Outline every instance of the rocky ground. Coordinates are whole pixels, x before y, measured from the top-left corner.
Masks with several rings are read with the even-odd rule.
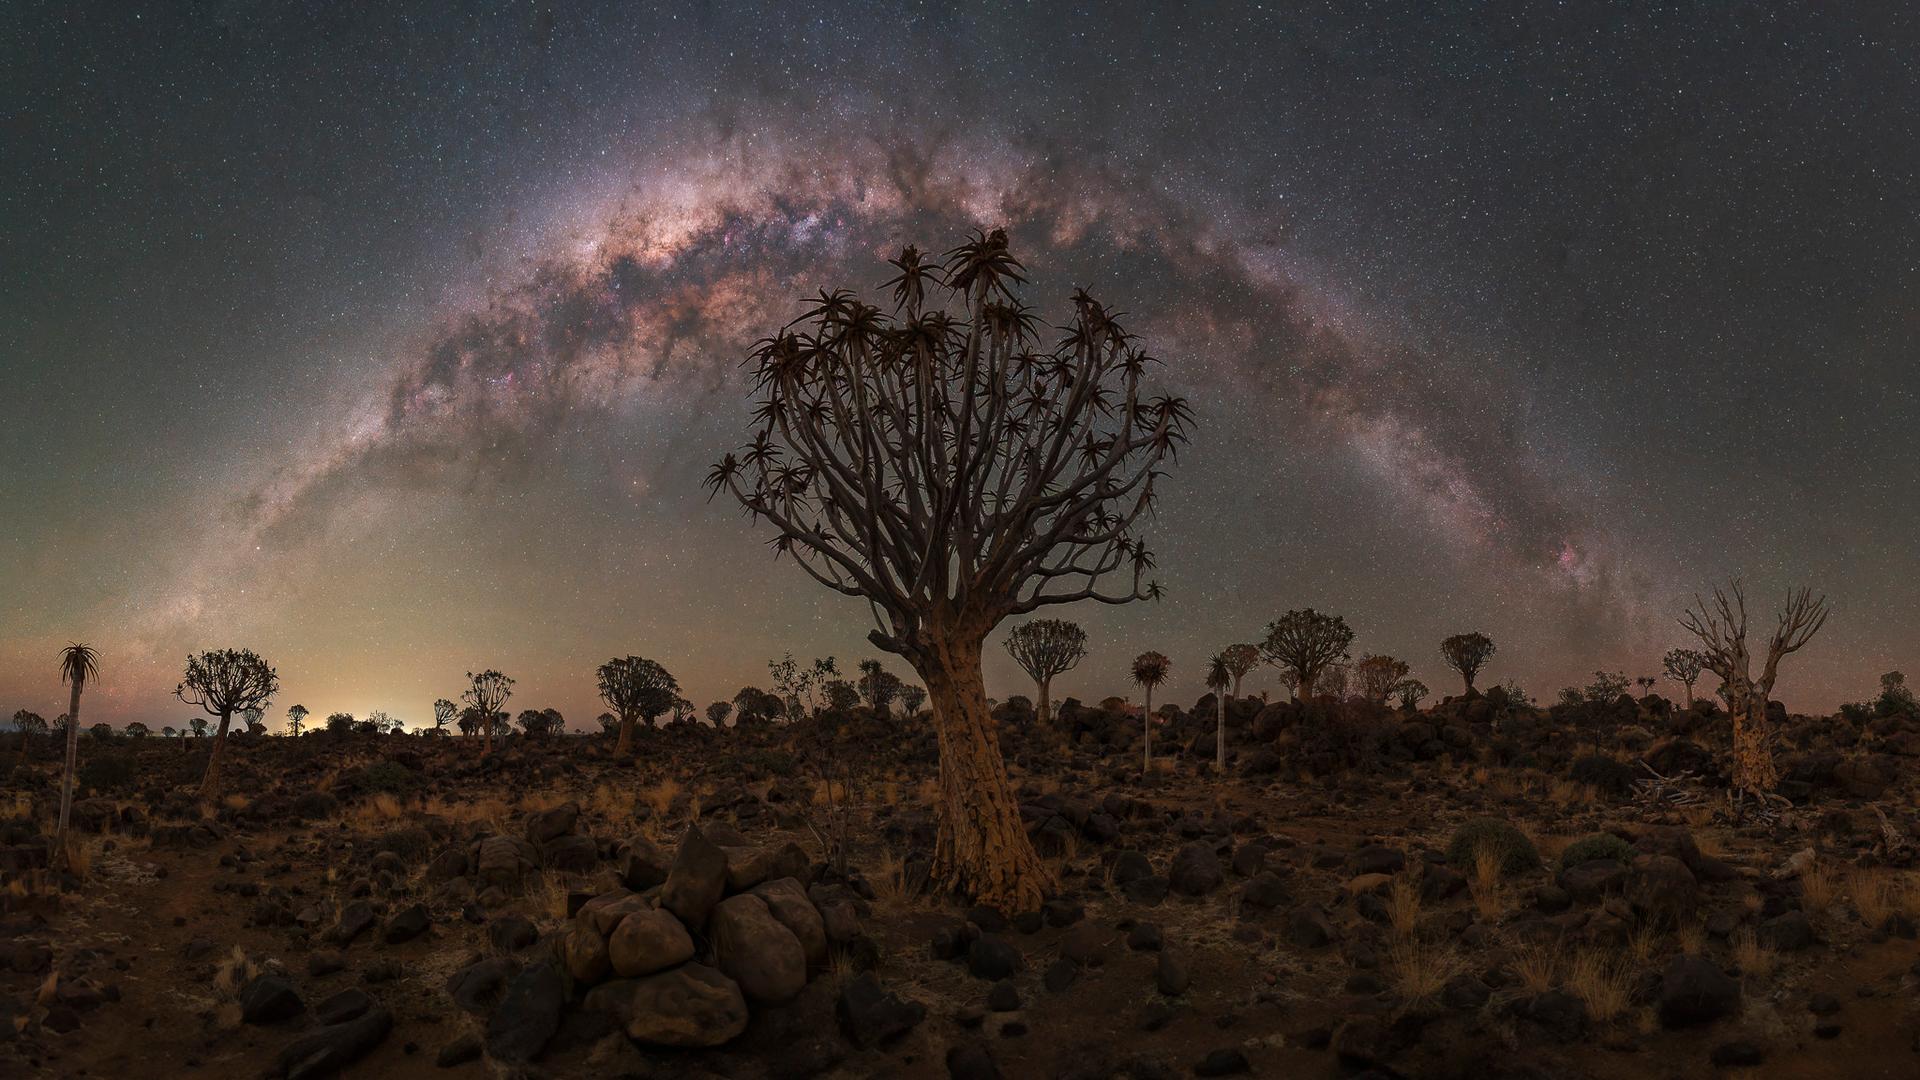
[[[1166,711],[1155,769],[1141,769],[1137,715],[1069,701],[1042,727],[1017,699],[999,710],[1004,743],[1036,843],[1060,876],[1061,892],[1038,913],[969,908],[925,887],[934,745],[925,721],[839,715],[792,726],[642,731],[636,758],[614,761],[604,737],[511,738],[487,760],[472,740],[359,735],[240,739],[229,751],[228,796],[205,811],[190,796],[205,754],[198,740],[87,740],[73,872],[46,870],[57,778],[54,747],[42,741],[10,775],[0,807],[0,1073],[9,1076],[388,1076],[905,1077],[1414,1076],[1419,1077],[1920,1076],[1920,881],[1913,872],[1915,717],[1781,718],[1785,808],[1736,816],[1725,797],[1726,717],[1649,698],[1534,710],[1494,692],[1413,714],[1364,705],[1232,703],[1228,770],[1213,770],[1213,701]]]

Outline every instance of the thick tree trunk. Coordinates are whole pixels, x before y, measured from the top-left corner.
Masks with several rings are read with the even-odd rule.
[[[221,766],[231,714],[222,714],[220,719],[210,752],[209,759],[198,796],[199,802],[208,803],[217,798],[219,791]]]
[[[1050,678],[1037,680],[1037,719],[1040,726],[1044,729],[1051,721]]]
[[[58,865],[63,869],[68,868],[67,837],[70,820],[77,765],[77,746],[80,717],[81,682],[77,680],[72,685],[66,737],[65,767],[63,773],[60,809],[55,841],[55,856],[58,860]]]
[[[986,703],[981,665],[981,644],[977,641],[934,644],[930,655],[912,659],[928,690],[940,751],[938,831],[932,875],[945,885],[1010,915],[1036,911],[1056,884],[1027,836]]]
[[[1730,693],[1729,702],[1732,722],[1734,763],[1732,785],[1735,791],[1763,796],[1773,791],[1779,780],[1768,736],[1766,713],[1766,696],[1748,687],[1733,687]]]
[[[616,758],[621,758],[628,754],[631,750],[633,734],[633,722],[631,716],[622,716],[619,722],[617,739],[614,754]]]
[[[1217,714],[1216,767],[1224,773],[1227,757],[1226,747],[1227,741],[1226,729],[1227,721],[1226,698],[1223,691],[1216,694]]]

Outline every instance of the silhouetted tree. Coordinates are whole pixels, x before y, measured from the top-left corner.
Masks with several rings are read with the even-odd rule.
[[[733,707],[729,702],[721,701],[714,701],[707,706],[705,714],[708,721],[716,728],[724,727]]]
[[[1170,659],[1156,651],[1149,651],[1139,655],[1133,662],[1130,671],[1131,679],[1143,688],[1144,694],[1143,721],[1143,769],[1150,771],[1152,756],[1151,746],[1153,717],[1152,708],[1152,697],[1154,688],[1165,679],[1170,670]]]
[[[196,739],[205,737],[209,726],[208,718],[200,716],[195,716],[190,719],[188,723],[192,733]]]
[[[1352,670],[1360,695],[1373,704],[1384,705],[1392,694],[1395,686],[1410,675],[1410,665],[1389,655],[1379,654],[1366,654],[1354,665]]]
[[[503,724],[498,715],[509,698],[515,681],[496,670],[489,669],[478,674],[468,672],[469,688],[463,692],[462,699],[477,709],[483,722],[480,726],[483,734],[483,756],[491,754],[496,728]]]
[[[548,708],[539,710],[523,710],[518,717],[520,728],[528,738],[539,739],[555,736],[564,731],[564,717],[556,710]]]
[[[918,715],[921,707],[927,699],[927,691],[918,685],[904,685],[901,691],[901,696],[903,715],[910,718]]]
[[[132,738],[145,738],[150,736],[151,732],[150,728],[141,721],[130,722],[125,730],[126,735]]]
[[[249,735],[265,735],[265,727],[263,720],[265,713],[263,708],[257,707],[242,710],[241,714],[245,733]]]
[[[74,783],[77,770],[77,749],[81,698],[86,684],[98,677],[97,652],[85,643],[70,643],[60,654],[60,672],[62,680],[70,686],[70,708],[63,716],[65,720],[66,750],[62,782],[60,809],[55,840],[55,857],[63,870],[70,865],[70,855],[67,844],[67,833],[70,823]]]
[[[109,741],[115,733],[109,724],[102,722],[90,726],[88,730],[91,737],[98,741]]]
[[[1260,662],[1260,650],[1258,646],[1250,643],[1240,643],[1228,647],[1219,654],[1231,678],[1231,697],[1237,699],[1241,696],[1240,689],[1243,678]]]
[[[1051,720],[1051,703],[1050,688],[1052,679],[1076,666],[1086,655],[1087,635],[1075,622],[1059,619],[1036,619],[1014,628],[1002,644],[1036,685],[1036,710],[1038,724],[1045,725]]]
[[[600,696],[619,719],[619,733],[614,750],[617,757],[631,752],[633,726],[636,719],[651,724],[654,718],[671,709],[680,689],[676,679],[659,663],[642,657],[630,656],[609,660],[597,669],[597,682]]]
[[[768,721],[783,713],[785,706],[779,696],[756,687],[742,687],[733,698],[736,725]]]
[[[453,725],[457,722],[459,715],[459,706],[449,699],[440,698],[435,700],[432,707],[433,715],[433,730],[436,735],[446,736],[449,725]]]
[[[1691,708],[1694,700],[1693,691],[1695,683],[1706,664],[1706,656],[1695,650],[1675,648],[1668,651],[1663,658],[1663,670],[1667,677],[1681,683],[1685,689],[1686,707]]]
[[[844,713],[856,707],[860,701],[860,694],[852,684],[845,679],[828,679],[821,687],[826,707],[833,712]]]
[[[1323,615],[1310,608],[1290,611],[1268,624],[1266,637],[1260,646],[1263,659],[1293,677],[1298,696],[1304,699],[1312,699],[1318,690],[1320,678],[1330,665],[1347,658],[1354,635],[1341,616]]]
[[[279,687],[276,670],[250,650],[227,649],[207,652],[189,657],[183,679],[175,691],[176,697],[189,704],[199,706],[208,716],[217,717],[219,722],[199,793],[201,802],[209,802],[218,796],[222,761],[231,718],[237,712],[264,708]]]
[[[173,738],[179,735],[177,730],[171,726],[163,726],[161,733],[164,738]]]
[[[1409,678],[1402,680],[1394,686],[1393,693],[1398,699],[1402,708],[1410,711],[1417,710],[1420,701],[1430,694],[1429,688],[1418,679]]]
[[[886,671],[879,660],[860,661],[861,676],[858,683],[859,693],[871,709],[881,716],[889,715],[892,703],[898,696],[903,682],[898,676]]]
[[[1696,595],[1694,607],[1686,610],[1680,624],[1704,644],[1705,668],[1722,677],[1733,726],[1734,769],[1730,794],[1750,793],[1763,799],[1770,797],[1778,781],[1765,708],[1776,682],[1781,659],[1805,646],[1824,624],[1829,613],[1824,597],[1815,600],[1806,588],[1790,591],[1769,644],[1761,676],[1756,680],[1750,673],[1751,658],[1746,641],[1748,623],[1742,582],[1735,578],[1727,589],[1715,588],[1711,607]]]
[[[708,482],[780,530],[775,551],[790,555],[820,584],[869,603],[879,625],[869,637],[879,649],[906,657],[930,691],[942,762],[933,878],[1009,911],[1035,910],[1054,882],[1026,835],[986,703],[981,670],[982,643],[1003,619],[1086,598],[1119,604],[1159,593],[1142,577],[1153,561],[1132,528],[1152,507],[1158,464],[1181,442],[1190,414],[1183,400],[1142,397],[1141,379],[1151,362],[1100,304],[1080,293],[1065,338],[1051,350],[1039,346],[1039,323],[1013,294],[1023,272],[997,230],[952,250],[943,269],[909,246],[895,261],[892,315],[841,292],[823,295],[797,322],[761,343],[756,353],[760,430],[748,449],[717,464]],[[1100,593],[1098,579],[1127,567],[1132,572],[1125,591]]]
[[[356,719],[351,713],[341,712],[336,712],[329,715],[326,719],[324,727],[326,732],[332,735],[348,735],[355,729]]]
[[[309,715],[309,711],[304,705],[296,704],[289,707],[286,714],[287,718],[287,731],[290,736],[297,737],[302,733],[305,719]]]
[[[818,710],[821,703],[820,695],[826,683],[838,677],[837,664],[834,657],[816,658],[810,668],[802,668],[788,652],[780,661],[769,661],[769,668],[776,690],[784,703],[789,721],[797,721]]]
[[[1465,693],[1472,693],[1477,675],[1497,650],[1491,638],[1480,632],[1468,632],[1447,637],[1441,644],[1441,653],[1448,666],[1460,673],[1464,681]]]
[[[20,709],[12,716],[21,741],[18,750],[18,761],[24,763],[28,760],[30,744],[33,738],[45,736],[49,729],[47,721],[37,714],[25,709]]]
[[[696,705],[691,700],[681,696],[676,696],[671,703],[671,722],[677,725],[690,723],[696,714]]]
[[[1217,718],[1216,731],[1216,768],[1224,771],[1226,764],[1226,694],[1235,679],[1226,656],[1224,652],[1215,654],[1210,658],[1205,684],[1215,692]]]

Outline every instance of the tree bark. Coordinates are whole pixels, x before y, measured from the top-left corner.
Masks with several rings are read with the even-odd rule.
[[[928,690],[940,751],[938,831],[932,874],[943,884],[1010,915],[1036,911],[1056,884],[1026,833],[986,703],[979,640],[956,643],[934,643],[926,656],[909,657]]]
[[[77,765],[77,745],[80,717],[81,681],[77,680],[72,685],[70,699],[60,810],[55,842],[55,854],[63,871],[68,867],[67,836],[70,820]]]
[[[1226,716],[1226,698],[1223,690],[1216,693],[1217,712],[1216,767],[1224,773],[1227,759],[1226,746],[1227,741],[1226,730],[1227,723]]]
[[[1037,719],[1040,726],[1044,729],[1051,721],[1050,685],[1051,677],[1037,680]]]
[[[1152,687],[1149,683],[1144,689],[1143,726],[1143,774],[1151,772],[1152,752]]]
[[[208,803],[217,797],[219,791],[221,767],[231,713],[221,714],[198,796],[199,802]]]
[[[613,755],[617,758],[622,758],[631,751],[633,732],[633,722],[631,717],[623,715],[619,720],[618,735]]]
[[[1774,791],[1779,779],[1768,736],[1766,713],[1766,695],[1755,692],[1756,688],[1735,686],[1730,688],[1729,701],[1733,732],[1733,751],[1734,763],[1732,786],[1737,791],[1763,796]]]

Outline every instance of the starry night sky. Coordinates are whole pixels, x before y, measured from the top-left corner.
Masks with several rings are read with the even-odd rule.
[[[0,712],[64,710],[54,654],[70,638],[102,651],[86,719],[180,725],[191,712],[169,694],[190,649],[251,646],[279,666],[283,708],[388,712],[416,724],[483,665],[519,679],[511,709],[550,706],[591,727],[594,666],[630,652],[661,660],[698,704],[766,683],[770,657],[870,657],[868,613],[769,557],[765,533],[698,489],[707,466],[749,433],[743,352],[821,287],[877,288],[902,243],[944,251],[972,228],[1004,225],[1033,278],[1026,299],[1059,322],[1077,285],[1124,312],[1200,416],[1150,530],[1168,597],[1156,605],[1054,609],[1087,625],[1095,650],[1055,695],[1123,693],[1126,660],[1151,647],[1175,660],[1166,701],[1198,697],[1205,656],[1296,606],[1344,613],[1362,650],[1398,654],[1437,692],[1455,688],[1435,649],[1445,634],[1479,628],[1501,645],[1483,680],[1515,679],[1543,700],[1599,668],[1654,675],[1691,590],[1735,572],[1748,577],[1762,634],[1786,586],[1811,583],[1836,609],[1827,631],[1787,663],[1778,696],[1807,711],[1872,695],[1879,672],[1920,665],[1920,406],[1920,43],[1910,17],[1741,4],[1204,6],[1188,12],[1000,5],[487,5],[151,5],[21,2],[0,12]],[[986,670],[992,695],[1030,691],[996,647]]]

